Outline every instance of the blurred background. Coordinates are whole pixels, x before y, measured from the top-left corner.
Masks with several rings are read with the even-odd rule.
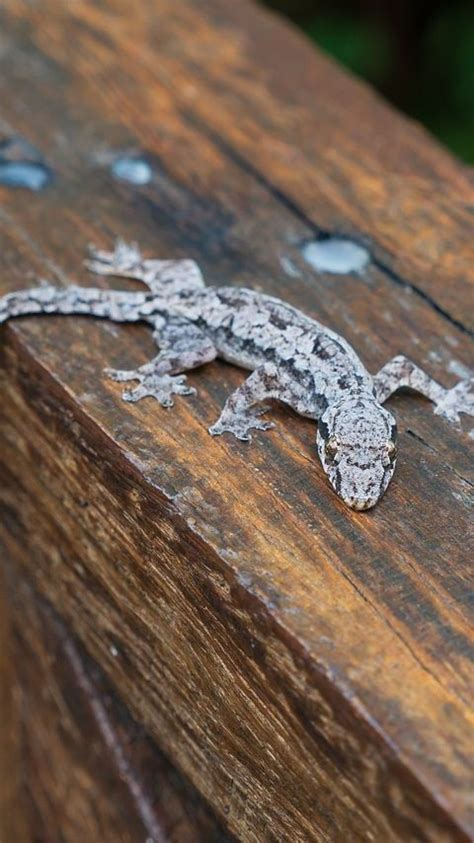
[[[467,163],[474,164],[474,0],[386,0],[382,3],[375,0],[262,0],[266,5],[283,13],[299,26],[321,47],[358,75],[366,79],[397,107],[421,122],[456,155]]]

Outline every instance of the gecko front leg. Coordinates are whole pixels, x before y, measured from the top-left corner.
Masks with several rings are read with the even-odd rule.
[[[237,438],[243,441],[251,441],[250,429],[267,430],[275,427],[272,422],[265,421],[260,418],[269,409],[265,407],[254,407],[258,403],[270,398],[275,398],[283,401],[291,406],[300,414],[315,417],[315,408],[306,390],[292,379],[283,369],[279,369],[276,364],[268,362],[255,369],[242,385],[228,398],[217,422],[208,431],[214,436],[230,431]]]
[[[123,400],[130,402],[136,402],[145,397],[154,397],[164,408],[173,406],[172,394],[188,395],[195,394],[196,390],[186,384],[186,377],[180,373],[191,370],[215,359],[217,352],[211,340],[193,324],[183,319],[172,317],[154,333],[161,348],[160,353],[150,362],[134,370],[125,370],[107,369],[105,374],[113,380],[121,382],[138,379],[140,385],[123,393]]]
[[[468,379],[460,382],[450,389],[445,388],[402,354],[386,363],[373,379],[377,399],[382,403],[400,388],[409,388],[421,394],[435,404],[434,413],[442,416],[452,423],[460,424],[459,412],[474,416],[474,379]]]

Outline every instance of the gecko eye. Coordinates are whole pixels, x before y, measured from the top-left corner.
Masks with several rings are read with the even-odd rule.
[[[330,436],[325,445],[325,451],[328,456],[332,458],[335,457],[339,447],[339,440],[335,435]]]
[[[386,447],[386,451],[389,458],[393,460],[396,457],[397,453],[397,447],[393,441],[389,440],[387,443]]]

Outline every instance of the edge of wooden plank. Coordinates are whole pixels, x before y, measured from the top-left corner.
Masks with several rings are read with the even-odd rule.
[[[404,762],[397,749],[357,700],[339,682],[337,676],[328,676],[279,620],[272,601],[259,589],[258,584],[242,582],[231,564],[218,555],[209,540],[188,524],[173,502],[156,483],[151,484],[127,452],[111,440],[106,432],[78,405],[53,373],[32,357],[20,338],[18,329],[11,328],[15,356],[20,367],[17,385],[19,402],[16,408],[27,414],[39,412],[40,424],[47,422],[49,430],[45,430],[45,442],[39,445],[47,463],[46,454],[57,435],[69,441],[64,451],[65,442],[61,442],[62,460],[71,469],[74,462],[80,463],[79,473],[70,489],[68,477],[62,472],[53,479],[52,466],[48,469],[48,487],[52,497],[47,501],[47,490],[41,502],[42,514],[35,515],[34,471],[27,469],[22,473],[22,483],[33,483],[29,497],[32,502],[27,509],[24,489],[19,495],[18,507],[24,506],[22,516],[38,527],[31,561],[30,574],[34,576],[40,590],[54,603],[63,607],[64,613],[91,654],[106,671],[119,691],[130,703],[132,711],[146,726],[189,776],[233,832],[244,835],[244,839],[259,840],[259,834],[273,831],[283,839],[299,839],[298,833],[310,834],[311,829],[323,839],[325,834],[335,834],[335,828],[330,832],[320,817],[318,821],[321,825],[314,824],[314,799],[322,799],[322,814],[334,800],[349,798],[351,789],[331,794],[330,800],[315,788],[310,766],[323,763],[336,770],[342,778],[348,771],[353,788],[364,788],[360,794],[367,811],[366,830],[385,835],[387,840],[396,840],[410,828],[412,833],[439,843],[444,840],[469,840],[469,827],[465,826],[462,818],[453,814],[441,795],[429,790]],[[147,545],[151,546],[156,542],[154,570],[144,570],[140,559],[144,549],[143,545],[136,547],[136,556],[130,568],[127,564],[119,570],[119,578],[130,590],[132,582],[136,577],[141,594],[163,587],[159,571],[163,572],[163,554],[169,553],[176,587],[185,570],[177,571],[179,565],[187,567],[198,557],[203,569],[187,572],[188,586],[193,592],[197,585],[200,605],[188,603],[188,609],[202,615],[201,621],[205,620],[206,630],[223,635],[215,652],[211,654],[202,641],[196,652],[204,652],[219,664],[226,659],[226,650],[235,658],[236,650],[249,669],[248,675],[245,670],[238,676],[239,692],[244,690],[244,708],[262,692],[259,682],[255,687],[255,664],[250,668],[256,656],[264,659],[262,665],[269,688],[269,695],[261,712],[266,720],[272,718],[274,727],[280,716],[278,696],[286,697],[284,721],[293,735],[293,742],[309,739],[311,749],[298,782],[298,789],[305,793],[305,811],[300,817],[301,827],[284,806],[284,790],[293,782],[291,789],[294,797],[295,783],[298,777],[295,769],[291,770],[290,755],[278,757],[278,743],[273,746],[272,753],[278,774],[283,777],[283,781],[273,781],[270,800],[268,792],[270,783],[263,770],[239,781],[239,763],[232,774],[225,766],[230,760],[216,752],[222,723],[218,724],[216,733],[203,739],[202,733],[195,746],[201,761],[197,766],[190,746],[181,747],[179,730],[169,735],[163,725],[162,700],[156,694],[161,681],[160,670],[168,674],[171,664],[162,661],[152,684],[151,675],[144,668],[145,663],[151,665],[156,654],[154,649],[161,637],[166,637],[166,627],[170,618],[158,618],[153,609],[147,635],[143,640],[145,661],[133,654],[127,643],[126,625],[118,603],[114,609],[120,613],[108,619],[105,631],[99,618],[104,617],[117,598],[116,583],[111,589],[107,599],[107,576],[113,577],[113,559],[117,558],[117,553],[130,554],[132,547],[112,544],[108,548],[104,542],[104,526],[99,519],[92,522],[101,538],[100,558],[108,557],[109,574],[95,579],[98,573],[96,551],[90,556],[84,548],[82,540],[76,545],[71,532],[66,535],[72,558],[64,570],[55,569],[55,582],[52,581],[48,547],[53,547],[48,525],[43,537],[41,519],[46,516],[46,522],[58,504],[58,488],[70,504],[77,506],[77,480],[91,488],[97,485],[98,494],[105,492],[135,501],[134,513],[127,516],[128,527],[137,535],[137,531],[146,534]],[[216,706],[205,699],[206,689],[201,687],[197,693],[181,665],[178,672],[178,687],[195,700],[196,714],[206,720],[206,728],[210,729],[209,714]],[[246,734],[242,744],[238,729],[246,730],[241,708],[235,721],[232,706],[236,701],[235,695],[230,710],[226,710],[226,718],[231,717],[231,732],[237,740],[234,764],[239,756],[248,763],[253,749],[253,741]],[[363,821],[358,816],[358,826],[354,825],[354,815],[349,811],[347,816],[338,816],[339,834],[347,821],[355,839],[362,834]],[[59,508],[52,517],[58,540],[72,513]],[[214,666],[218,697],[226,692],[231,661],[222,673]],[[194,639],[196,632],[190,621],[188,632],[191,639],[186,641],[185,659],[194,659],[196,643]],[[22,534],[21,520],[19,528],[15,528],[9,539],[17,552],[24,541],[29,542],[27,534]],[[25,458],[25,444],[21,445],[24,420],[17,425],[13,417],[20,446],[20,464]],[[110,641],[114,642],[124,662],[117,670],[117,660],[110,655]],[[80,520],[87,511],[76,508],[73,514]],[[231,796],[228,789],[229,781],[234,782],[237,789]],[[104,463],[99,472],[96,457],[99,452]],[[116,504],[122,511],[126,499],[117,499]],[[64,552],[59,546],[64,540],[64,535],[58,543],[59,559]],[[41,399],[38,390],[38,378],[43,384]],[[226,779],[225,788],[219,787],[218,779]],[[11,354],[12,344],[7,342],[7,355]],[[131,598],[123,593],[122,598],[127,604]],[[174,651],[177,658],[177,651],[171,645],[168,656]],[[118,526],[112,513],[109,521]],[[228,734],[229,722],[227,722],[223,734]],[[143,607],[144,617],[151,608]],[[91,627],[93,614],[98,620]],[[120,474],[120,483],[112,479]],[[24,466],[28,466],[29,458],[27,454]],[[244,634],[243,615],[247,627]],[[90,521],[86,532],[92,528]],[[289,769],[284,772],[285,762]],[[224,632],[222,626],[223,618],[225,622]],[[246,702],[245,693],[250,694]],[[218,758],[218,769],[214,766]]]

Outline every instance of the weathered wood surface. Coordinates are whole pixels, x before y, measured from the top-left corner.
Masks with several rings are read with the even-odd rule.
[[[1,488],[3,534],[10,553],[73,629],[133,713],[242,841],[468,840],[473,823],[469,749],[473,736],[470,706],[472,642],[469,609],[469,436],[450,427],[421,399],[401,397],[391,401],[401,429],[398,473],[382,503],[369,513],[350,512],[330,493],[314,454],[314,424],[275,408],[279,428],[247,445],[227,439],[212,440],[205,430],[243,374],[218,362],[191,376],[200,393],[168,413],[150,401],[123,405],[119,386],[103,380],[102,366],[129,367],[149,359],[154,345],[145,327],[111,327],[89,319],[28,319],[2,330]],[[0,116],[4,133],[19,133],[37,145],[57,174],[54,184],[38,195],[0,189],[1,289],[14,290],[36,277],[92,283],[80,265],[88,240],[107,246],[117,234],[139,241],[151,255],[197,258],[209,282],[252,285],[283,297],[346,335],[372,371],[402,350],[448,386],[471,361],[467,304],[473,270],[472,177],[419,128],[396,115],[361,84],[350,79],[283,23],[246,2],[145,0],[131,7],[123,2],[9,3],[0,12]],[[302,258],[300,245],[322,232],[351,233],[367,245],[373,258],[364,276],[317,274]],[[144,150],[155,170],[152,184],[138,189],[113,181],[104,162],[110,151]]]
[[[8,645],[1,651],[8,654],[11,681],[2,688],[12,699],[2,712],[10,711],[0,722],[3,748],[6,739],[10,751],[2,757],[6,763],[0,783],[0,797],[4,798],[0,815],[0,839],[8,843],[79,843],[85,841],[111,843],[230,843],[197,794],[172,768],[141,727],[132,720],[100,671],[83,650],[49,604],[37,596],[15,568],[9,568],[3,593],[9,595],[8,606],[9,630]],[[8,556],[2,546],[4,561]]]

